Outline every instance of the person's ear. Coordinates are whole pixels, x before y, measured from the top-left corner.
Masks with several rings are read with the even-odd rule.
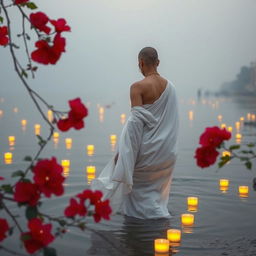
[[[160,60],[157,60],[157,66],[159,66],[160,62]]]

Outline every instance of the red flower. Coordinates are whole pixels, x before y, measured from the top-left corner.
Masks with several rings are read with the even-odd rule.
[[[61,37],[60,34],[57,34],[54,39],[53,44],[53,46],[50,46],[48,42],[45,40],[41,40],[37,41],[35,45],[38,49],[32,52],[31,57],[34,61],[43,64],[47,65],[50,64],[56,64],[59,59],[60,59],[62,52],[65,52],[65,45],[66,43],[65,38]]]
[[[4,180],[5,178],[1,176],[0,175],[0,180]]]
[[[66,20],[62,18],[61,18],[57,20],[50,20],[51,24],[55,27],[55,31],[58,33],[60,33],[66,31],[71,31],[70,26],[66,25]]]
[[[70,201],[70,205],[65,209],[64,213],[66,217],[74,217],[76,215],[85,216],[87,212],[87,210],[83,203],[79,203],[73,198],[71,198]]]
[[[47,15],[45,13],[41,12],[36,12],[38,13],[31,13],[30,15],[30,19],[31,23],[33,26],[41,31],[46,32],[44,33],[49,34],[51,30],[51,28],[45,25],[48,23],[49,19]]]
[[[63,170],[62,166],[58,164],[55,157],[51,157],[53,158],[50,160],[46,159],[39,161],[33,169],[34,174],[34,178],[35,184],[37,184],[40,191],[45,194],[46,197],[50,197],[52,193],[58,196],[62,195],[64,192],[63,183],[65,179],[62,175],[63,171]]]
[[[110,220],[110,215],[112,211],[110,206],[109,204],[109,200],[104,200],[106,201],[98,201],[95,205],[95,214],[93,215],[94,217],[95,222],[99,222],[101,219],[102,218],[108,220]]]
[[[37,203],[40,197],[40,193],[36,184],[34,184],[27,182],[17,182],[15,186],[14,200],[21,203],[27,203],[31,206],[35,206]]]
[[[28,2],[30,0],[15,0],[15,4],[18,4],[16,5],[21,4]]]
[[[217,157],[219,154],[219,152],[213,147],[203,147],[205,146],[198,148],[197,149],[194,157],[197,159],[197,165],[202,168],[204,168],[214,164],[216,161]]]
[[[38,218],[34,218],[30,220],[29,220],[28,224],[29,232],[22,233],[21,235],[21,239],[24,243],[26,249],[28,253],[33,253],[42,248],[45,247],[54,240],[54,236],[51,233],[52,224],[47,224],[43,225],[42,220]]]
[[[101,191],[97,190],[96,191],[88,190],[89,189],[85,190],[81,193],[76,196],[83,202],[87,199],[90,199],[90,204],[96,205],[95,204],[99,201],[100,201],[103,195]]]
[[[88,110],[84,104],[82,103],[80,98],[77,98],[73,100],[68,101],[71,109],[68,115],[68,118],[59,120],[57,123],[58,128],[62,131],[67,131],[72,127],[76,129],[80,129],[84,127],[84,123],[83,118],[85,118],[88,114]]]
[[[0,45],[3,46],[7,45],[9,42],[8,34],[8,30],[7,26],[3,26],[1,27],[0,28]]]
[[[216,126],[214,127],[208,127],[206,128],[204,133],[200,136],[200,140],[199,143],[203,146],[210,146],[217,147],[225,140],[229,140],[231,137],[231,133],[229,132],[224,128],[225,129],[220,129],[220,128]]]
[[[7,221],[4,219],[0,218],[0,241],[4,240],[7,236],[6,237],[6,233],[9,229],[9,226]]]

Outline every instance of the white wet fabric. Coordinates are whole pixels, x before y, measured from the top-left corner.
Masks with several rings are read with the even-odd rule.
[[[92,190],[102,190],[105,199],[109,198],[113,212],[121,211],[125,215],[143,219],[170,217],[167,206],[169,198],[170,188],[177,152],[176,148],[178,131],[178,112],[177,99],[175,89],[172,83],[168,81],[167,85],[160,97],[152,104],[132,107],[130,115],[122,130],[117,149],[119,156],[115,166],[114,156],[104,168],[98,178],[94,179],[91,184]]]

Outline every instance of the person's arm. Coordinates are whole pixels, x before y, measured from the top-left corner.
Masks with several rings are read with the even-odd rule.
[[[142,95],[141,86],[137,83],[133,83],[135,84],[131,85],[130,90],[130,95],[131,107],[138,106],[142,106],[143,104],[142,99]]]

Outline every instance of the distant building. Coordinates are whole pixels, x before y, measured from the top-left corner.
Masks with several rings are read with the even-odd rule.
[[[253,89],[254,92],[256,92],[256,62],[251,62],[251,85]]]

